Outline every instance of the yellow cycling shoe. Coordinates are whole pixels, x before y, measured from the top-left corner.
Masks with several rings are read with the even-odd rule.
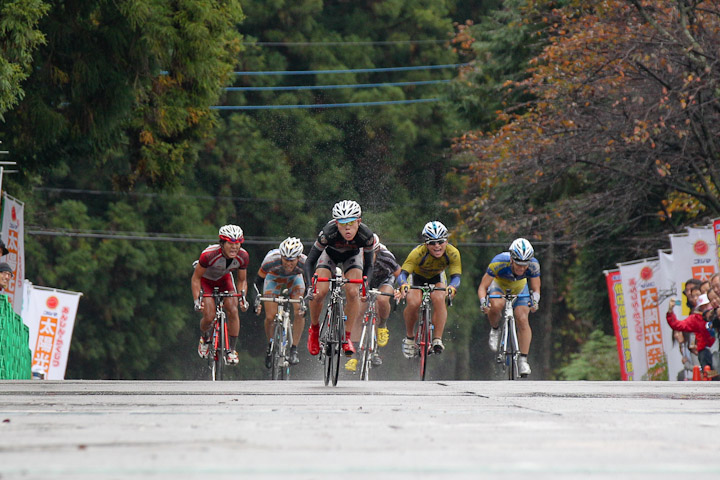
[[[389,332],[388,328],[378,328],[377,331],[377,336],[378,344],[380,347],[384,347],[387,345],[389,338]]]
[[[357,363],[358,363],[357,359],[353,358],[351,358],[346,362],[345,367],[346,371],[356,372],[357,368]]]

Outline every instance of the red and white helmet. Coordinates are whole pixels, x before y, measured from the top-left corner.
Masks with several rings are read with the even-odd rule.
[[[243,230],[239,226],[235,225],[224,225],[219,230],[219,239],[222,241],[226,241],[232,243],[244,243],[244,237]]]

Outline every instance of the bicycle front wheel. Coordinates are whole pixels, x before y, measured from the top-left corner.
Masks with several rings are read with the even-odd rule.
[[[359,345],[361,352],[360,379],[364,381],[369,381],[369,372],[371,365],[372,354],[374,350],[373,347],[373,322],[366,318],[362,330],[360,345]]]
[[[281,355],[282,343],[282,326],[276,322],[272,343],[271,364],[271,379],[276,380],[281,379],[284,360]]]
[[[426,378],[427,362],[431,341],[429,338],[430,335],[428,327],[429,323],[429,312],[422,310],[416,333],[416,342],[418,349],[420,365],[420,378],[423,382]]]
[[[225,344],[226,340],[225,333],[225,322],[222,317],[217,324],[217,329],[215,337],[216,343],[215,348],[214,363],[215,369],[214,380],[223,380],[225,358],[226,352]]]

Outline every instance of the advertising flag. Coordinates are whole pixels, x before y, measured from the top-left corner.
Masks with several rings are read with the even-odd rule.
[[[658,277],[657,273],[659,260],[655,258],[626,263],[618,264],[620,272],[628,326],[633,369],[632,380],[655,379],[663,376],[667,372],[662,367],[662,362],[666,359],[663,338],[663,324],[668,325],[661,317],[658,307]]]
[[[671,251],[666,251],[660,250],[658,253],[658,283],[659,287],[658,294],[658,305],[661,321],[663,328],[663,339],[664,349],[666,353],[668,368],[668,379],[673,381],[678,379],[678,375],[682,373],[681,379],[686,375],[681,352],[679,346],[674,344],[674,339],[672,330],[667,323],[665,313],[668,309],[668,305],[671,297],[679,298],[676,293],[677,289],[674,277],[674,257]],[[676,307],[678,312],[680,307]]]
[[[6,256],[0,258],[0,260],[8,263],[13,270],[13,276],[10,280],[9,287],[2,292],[7,295],[8,299],[16,313],[21,314],[23,302],[22,298],[23,290],[23,282],[25,274],[24,255],[24,204],[10,196],[3,193],[2,224],[0,235],[6,246],[9,252]]]
[[[25,303],[22,317],[29,330],[29,345],[32,352],[32,365],[33,371],[39,371],[44,373],[44,378],[52,380],[64,380],[67,361],[78,304],[81,293],[36,286],[28,286],[29,298]]]
[[[622,380],[632,380],[633,372],[632,357],[630,349],[630,341],[621,280],[620,270],[614,270],[612,271],[605,271],[606,280],[613,322],[614,331],[617,343],[618,356],[620,364]]]
[[[682,294],[688,279],[693,278],[703,281],[710,279],[711,275],[717,271],[717,258],[716,243],[712,227],[688,228],[686,234],[669,235],[674,259],[673,274],[675,286],[675,297],[682,300],[682,312],[677,312],[680,319],[689,315],[690,311],[686,304],[686,299]]]

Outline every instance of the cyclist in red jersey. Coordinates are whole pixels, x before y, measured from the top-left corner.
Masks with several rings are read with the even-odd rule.
[[[307,257],[304,267],[306,277],[311,280],[314,273],[323,278],[333,277],[336,267],[342,266],[343,276],[348,279],[360,279],[366,275],[369,282],[372,276],[373,247],[374,241],[372,230],[361,221],[361,207],[355,201],[345,200],[335,204],[332,211],[333,219],[327,223],[319,234]],[[322,309],[324,300],[329,290],[328,283],[317,283],[317,294],[314,294],[312,286],[308,287],[306,297],[309,301],[311,325],[309,331],[307,346],[311,355],[316,355],[320,352],[319,341],[319,316]],[[345,291],[347,302],[345,307],[346,321],[346,342],[342,345],[347,357],[356,352],[350,337],[353,326],[360,310],[360,295],[358,285],[346,284]]]
[[[225,225],[219,229],[219,243],[208,246],[201,254],[199,260],[195,262],[195,268],[191,281],[191,288],[196,311],[202,311],[203,316],[200,325],[201,335],[198,347],[198,353],[201,358],[207,358],[212,333],[211,328],[216,308],[213,298],[200,298],[201,291],[210,294],[216,286],[221,292],[225,291],[235,293],[247,291],[247,269],[249,262],[248,252],[241,247],[244,237],[242,229],[235,225]],[[238,363],[238,357],[236,347],[240,326],[238,307],[238,298],[229,297],[225,300],[224,305],[227,316],[228,336],[230,347],[226,359],[228,364],[234,365]],[[247,310],[249,304],[245,301],[239,306],[243,312]],[[233,278],[233,272],[237,272],[237,283]]]

